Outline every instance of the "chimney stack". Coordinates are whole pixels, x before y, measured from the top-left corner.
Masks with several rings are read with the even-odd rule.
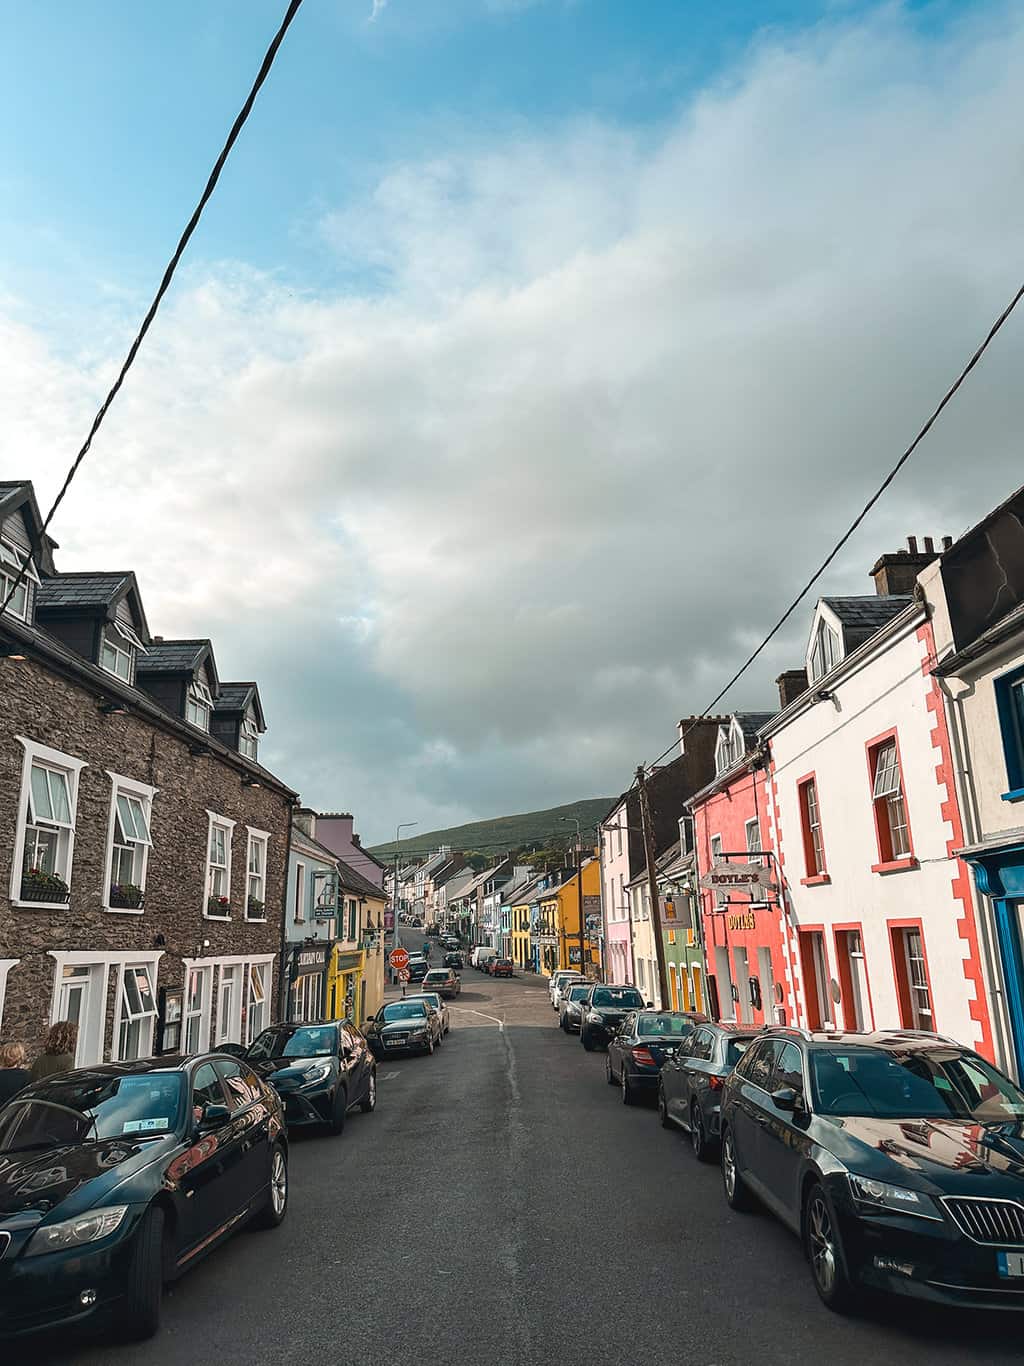
[[[919,552],[917,537],[907,536],[908,549],[881,556],[870,571],[878,596],[910,595],[914,592],[918,574],[938,557],[932,536],[923,538],[924,550]],[[944,550],[952,542],[950,537],[943,537],[942,542]]]
[[[805,669],[798,669],[784,672],[775,680],[779,691],[780,706],[782,710],[809,688],[807,674]]]

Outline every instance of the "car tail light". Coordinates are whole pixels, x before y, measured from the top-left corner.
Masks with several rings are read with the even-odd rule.
[[[709,1089],[713,1091],[718,1091],[722,1089],[724,1084],[724,1079],[716,1075],[712,1074],[707,1077]]]
[[[657,1066],[656,1060],[652,1053],[645,1047],[635,1047],[631,1049],[631,1055],[635,1062],[643,1066]]]

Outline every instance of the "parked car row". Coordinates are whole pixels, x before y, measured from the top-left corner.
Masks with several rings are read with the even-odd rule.
[[[606,1077],[629,1105],[645,1094],[655,1097],[661,1125],[686,1130],[695,1157],[702,1162],[719,1161],[724,1199],[738,1213],[762,1204],[801,1240],[816,1291],[826,1307],[848,1311],[868,1292],[888,1292],[959,1307],[1024,1309],[1024,1091],[979,1054],[945,1037],[920,1031],[834,1032],[713,1022],[690,1011],[653,1011],[636,1003],[608,1035]],[[591,986],[576,1006],[586,1029],[598,992],[636,990]],[[562,983],[563,1014],[581,987]]]
[[[285,1219],[289,1198],[288,1129],[316,1123],[339,1135],[353,1106],[372,1113],[377,1101],[376,1062],[368,1038],[348,1022],[271,1025],[247,1048],[229,1045],[215,1052],[100,1065],[61,1073],[29,1085],[0,1109],[0,1337],[13,1337],[96,1318],[112,1318],[123,1332],[140,1339],[151,1336],[159,1326],[163,1284],[177,1279],[245,1223],[273,1229]]]

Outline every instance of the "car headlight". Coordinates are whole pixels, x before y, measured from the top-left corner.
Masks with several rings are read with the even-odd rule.
[[[429,1034],[428,1029],[424,1028],[414,1032],[411,1037],[415,1040],[423,1040],[428,1038]]]
[[[592,1011],[588,1013],[587,1018],[589,1023],[599,1024],[603,1023],[602,1017],[597,1013]]]
[[[849,1172],[849,1181],[854,1200],[860,1206],[884,1211],[911,1215],[941,1221],[942,1217],[932,1199],[921,1192],[858,1175]]]
[[[129,1208],[126,1204],[98,1209],[74,1218],[47,1225],[37,1230],[30,1240],[23,1255],[32,1256],[84,1245],[98,1240],[116,1231],[122,1223]]]
[[[318,1065],[305,1073],[301,1085],[305,1087],[319,1084],[328,1078],[331,1072],[331,1065],[328,1063]]]

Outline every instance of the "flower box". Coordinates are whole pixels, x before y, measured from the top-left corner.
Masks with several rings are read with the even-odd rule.
[[[110,889],[109,907],[120,909],[139,909],[143,908],[144,894],[140,887],[130,884],[113,884]]]
[[[229,917],[231,912],[230,901],[229,897],[219,896],[209,896],[207,903],[207,915],[222,918]]]
[[[46,873],[38,869],[32,869],[23,875],[21,885],[21,900],[48,903],[68,903],[70,896],[70,888],[59,875]]]
[[[263,919],[265,914],[265,902],[255,897],[250,897],[247,902],[247,916],[251,919]]]

